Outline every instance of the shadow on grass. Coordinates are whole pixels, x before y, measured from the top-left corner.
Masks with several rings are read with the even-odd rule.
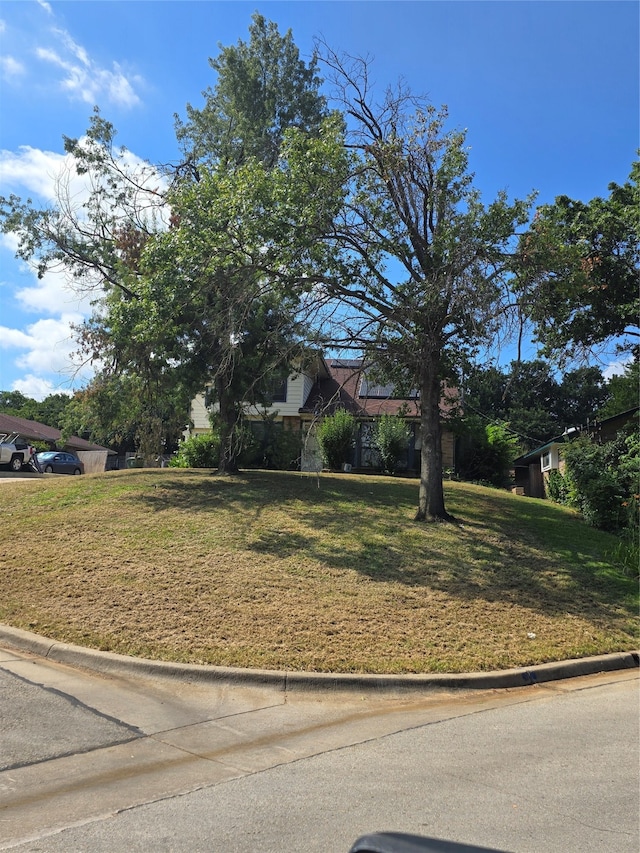
[[[163,472],[146,477],[143,489],[126,497],[155,511],[175,509],[190,513],[214,513],[222,509],[240,511],[237,534],[246,540],[245,550],[287,560],[300,554],[336,571],[354,571],[372,581],[440,591],[463,600],[504,601],[533,609],[545,614],[587,616],[606,622],[628,612],[631,619],[636,611],[637,584],[615,571],[604,557],[614,538],[586,526],[571,513],[546,502],[520,498],[496,490],[445,484],[448,509],[459,519],[459,524],[419,524],[412,520],[417,500],[418,480],[329,475],[313,476],[296,473],[250,471],[225,478],[207,473]],[[283,528],[291,518],[304,532],[276,528],[270,520],[253,533],[250,526],[271,508],[283,509],[278,522]]]

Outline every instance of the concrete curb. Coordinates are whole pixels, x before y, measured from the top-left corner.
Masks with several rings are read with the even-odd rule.
[[[56,662],[115,675],[139,675],[179,679],[190,682],[213,683],[240,683],[253,686],[269,686],[283,691],[304,690],[345,690],[406,691],[448,689],[501,689],[526,686],[603,672],[636,668],[640,666],[639,652],[623,652],[499,671],[455,674],[424,674],[391,675],[301,672],[248,669],[164,662],[99,651],[57,642],[36,634],[0,624],[0,645],[6,648],[29,652]]]

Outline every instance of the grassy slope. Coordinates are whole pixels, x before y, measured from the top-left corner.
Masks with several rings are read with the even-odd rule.
[[[421,525],[412,521],[417,495],[417,481],[376,477],[253,472],[223,479],[204,471],[135,471],[0,484],[4,507],[0,553],[0,621],[62,640],[134,655],[224,665],[328,671],[395,672],[467,671],[500,668],[634,648],[637,642],[638,583],[619,574],[606,559],[615,540],[582,524],[572,513],[551,504],[465,484],[446,483],[447,508],[459,519],[459,525]]]

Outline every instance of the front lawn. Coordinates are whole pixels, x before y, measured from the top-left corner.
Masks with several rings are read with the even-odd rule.
[[[415,673],[489,670],[637,648],[638,641],[638,584],[610,563],[615,538],[585,526],[572,512],[552,504],[462,483],[445,483],[447,507],[459,525],[414,523],[418,481],[386,477],[250,471],[235,477],[218,477],[207,471],[142,470],[1,484],[4,509],[0,550],[0,621],[66,642],[156,659],[232,666],[343,672]]]

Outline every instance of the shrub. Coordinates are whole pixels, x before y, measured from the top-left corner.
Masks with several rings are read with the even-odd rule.
[[[563,504],[567,504],[568,492],[568,484],[565,478],[560,471],[555,469],[550,471],[547,482],[546,490],[549,498],[556,503]]]
[[[620,466],[612,457],[612,447],[608,445],[599,445],[586,436],[581,436],[565,446],[564,455],[566,466],[565,480],[566,486],[565,503],[578,509],[586,522],[591,526],[612,532],[618,531],[625,526],[626,516],[623,504],[628,494],[624,476]]]
[[[181,443],[177,452],[169,462],[169,467],[190,468],[217,468],[220,460],[220,438],[215,432],[190,436]]]
[[[496,487],[506,487],[509,483],[512,464],[519,451],[518,439],[510,431],[507,424],[500,423],[486,424],[476,416],[469,416],[463,421],[461,433],[460,452],[458,458],[458,472],[463,479]]]
[[[405,422],[400,416],[383,414],[375,426],[373,441],[380,454],[383,472],[393,473],[406,452],[410,437],[409,430]]]
[[[241,455],[240,462],[243,467],[282,470],[294,470],[299,467],[302,445],[300,434],[285,428],[282,423],[275,422],[273,414],[250,424],[251,437]]]
[[[352,452],[356,423],[354,416],[340,408],[332,415],[326,417],[320,422],[317,432],[317,438],[325,462],[330,468],[339,469],[346,463],[350,461]]]

